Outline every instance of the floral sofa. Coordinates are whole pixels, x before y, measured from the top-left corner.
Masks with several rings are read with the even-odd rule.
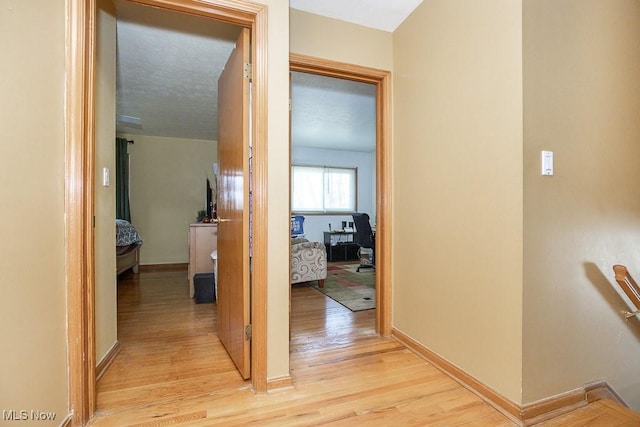
[[[292,284],[317,280],[319,287],[323,287],[327,274],[327,260],[326,249],[323,243],[319,242],[311,242],[304,238],[291,238],[291,245],[290,279]]]

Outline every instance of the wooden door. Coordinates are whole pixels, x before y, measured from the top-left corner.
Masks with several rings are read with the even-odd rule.
[[[219,165],[218,198],[218,269],[217,320],[219,337],[241,374],[245,379],[250,377],[250,340],[245,334],[250,325],[249,239],[249,118],[250,111],[249,90],[250,81],[247,68],[250,61],[249,40],[249,29],[243,29],[232,53],[218,82],[218,161]]]

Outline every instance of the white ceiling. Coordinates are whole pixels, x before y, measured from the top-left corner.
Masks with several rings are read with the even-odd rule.
[[[383,30],[388,32],[392,32],[423,2],[421,0],[311,0],[290,0],[290,7],[296,9],[361,25],[367,27]]]
[[[140,119],[140,125],[118,121],[117,131],[125,133],[212,140],[216,140],[217,81],[227,59],[232,51],[235,40],[240,31],[239,27],[219,22],[212,25],[210,20],[185,14],[167,12],[163,10],[121,1],[118,5],[117,34],[117,66],[116,109],[117,115],[134,117]]]
[[[117,1],[117,80],[116,97],[117,129],[119,133],[139,134],[180,138],[216,140],[217,81],[241,28],[232,25],[185,14],[174,13],[125,1]],[[347,150],[372,151],[375,145],[375,89],[372,85],[325,77],[294,73],[292,80],[292,141],[297,145]],[[291,7],[388,31],[392,31],[423,0],[325,0],[321,1],[291,0]]]
[[[297,72],[292,72],[292,81],[291,137],[293,146],[301,146],[341,150],[364,151],[371,152],[375,150],[376,126],[375,97],[376,87],[370,84]]]

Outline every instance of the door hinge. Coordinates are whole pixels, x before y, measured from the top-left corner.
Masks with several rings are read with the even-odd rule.
[[[245,63],[244,66],[244,72],[245,78],[247,78],[250,80],[252,80],[252,64],[250,63]]]
[[[252,325],[250,324],[245,326],[245,340],[250,341],[252,337]]]

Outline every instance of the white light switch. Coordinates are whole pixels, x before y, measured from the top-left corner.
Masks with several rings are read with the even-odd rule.
[[[542,151],[541,154],[541,163],[542,167],[541,174],[544,176],[549,176],[553,175],[553,152],[551,151]]]
[[[110,175],[109,168],[105,167],[104,169],[103,167],[103,186],[105,187],[109,187],[110,183]]]

